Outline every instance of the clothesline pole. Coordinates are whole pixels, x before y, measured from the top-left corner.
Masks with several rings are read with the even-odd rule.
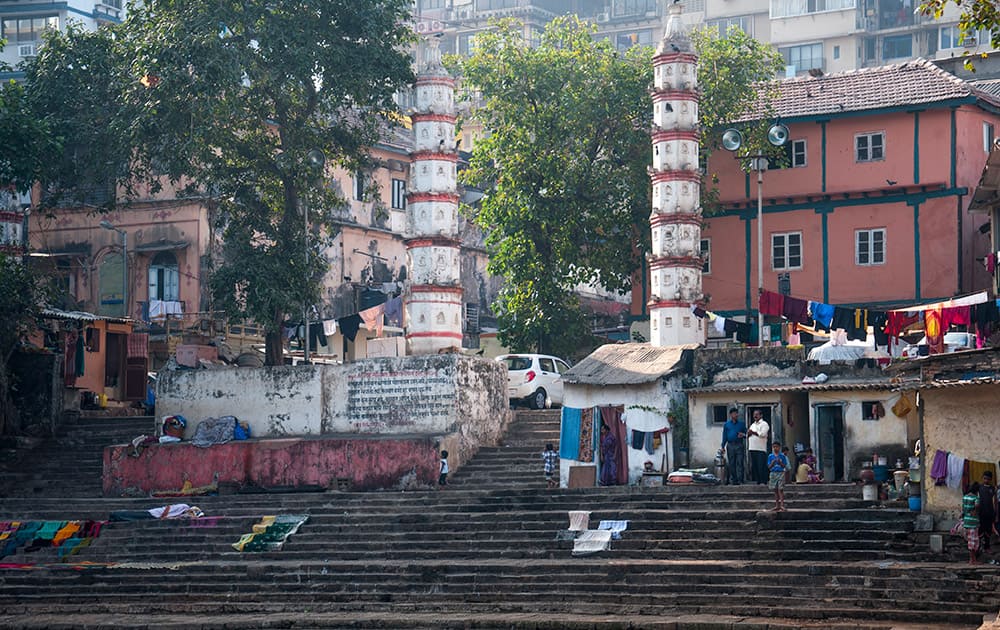
[[[763,217],[762,194],[763,172],[766,168],[766,158],[758,157],[753,157],[753,165],[757,173],[757,240],[758,290],[758,347],[764,346],[763,331],[764,316],[760,304],[763,288]]]
[[[304,272],[307,280],[309,277],[308,271],[309,267],[309,248],[308,239],[309,231],[308,208],[307,204],[303,203],[304,227],[304,261],[305,259]],[[304,338],[304,364],[309,364],[309,338],[310,334],[308,316],[308,299],[304,297],[303,304]]]

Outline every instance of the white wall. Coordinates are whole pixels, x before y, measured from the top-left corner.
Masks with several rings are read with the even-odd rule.
[[[646,384],[626,386],[596,386],[565,383],[564,388],[564,406],[582,409],[598,406],[608,406],[621,405],[625,407],[625,423],[628,429],[627,436],[631,442],[631,430],[652,431],[667,427],[666,411],[670,409],[670,400],[680,393],[680,379],[675,377]],[[656,452],[649,454],[645,450],[628,447],[629,483],[634,484],[641,479],[644,461],[652,461],[657,470],[661,469],[664,454],[666,454],[668,470],[673,466],[672,433],[667,433]],[[568,486],[569,467],[574,466],[587,466],[596,467],[599,463],[599,448],[595,452],[595,461],[590,463],[566,459],[560,459],[560,487]],[[629,407],[646,407],[657,410],[657,412]]]
[[[205,418],[232,415],[249,423],[254,437],[280,437],[292,435],[343,434],[444,434],[457,432],[474,450],[479,444],[496,443],[510,420],[505,367],[498,362],[448,353],[443,355],[367,359],[344,365],[312,365],[161,372],[157,387],[157,409],[159,416],[181,414],[188,420],[186,436],[191,438],[198,423]]]

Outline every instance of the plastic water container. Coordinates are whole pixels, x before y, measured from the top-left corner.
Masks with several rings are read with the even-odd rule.
[[[909,510],[919,512],[921,509],[921,498],[918,496],[912,496],[908,498]]]
[[[865,501],[876,501],[878,494],[878,485],[862,485],[862,499]]]
[[[893,473],[895,490],[900,491],[903,489],[904,484],[908,477],[908,472],[904,470],[898,470]]]
[[[889,476],[888,467],[885,465],[877,465],[873,467],[874,477],[876,482],[884,482],[888,480]]]

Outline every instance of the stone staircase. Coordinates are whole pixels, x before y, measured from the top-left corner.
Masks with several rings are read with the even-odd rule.
[[[73,561],[114,564],[26,570],[0,569],[0,627],[150,627],[583,628],[824,628],[862,630],[916,628],[974,628],[1000,608],[996,567],[945,561],[912,541],[913,517],[906,511],[876,507],[860,499],[860,489],[849,484],[789,487],[787,513],[770,513],[771,495],[764,487],[704,487],[545,489],[539,453],[547,441],[557,442],[558,412],[520,412],[502,447],[484,450],[454,475],[453,485],[440,491],[215,496],[173,500],[198,504],[208,516],[198,521],[146,521],[110,524]],[[0,519],[105,519],[111,510],[150,508],[165,500],[42,496],[0,498]],[[557,531],[568,526],[568,510],[590,509],[592,525],[603,519],[630,520],[629,528],[608,552],[584,558],[571,557],[572,542],[555,539]],[[230,546],[264,514],[307,513],[311,519],[278,552],[238,553]],[[4,563],[55,563],[54,548],[4,557]]]
[[[17,496],[100,497],[102,493],[101,477],[103,464],[103,449],[106,445],[127,443],[140,434],[153,433],[154,419],[150,416],[82,417],[70,424],[63,425],[57,434],[35,449],[23,454],[19,459],[0,464],[0,496]]]

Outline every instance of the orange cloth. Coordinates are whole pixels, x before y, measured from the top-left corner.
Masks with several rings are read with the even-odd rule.
[[[70,521],[56,533],[52,540],[53,546],[59,546],[66,540],[72,537],[81,530],[81,523],[78,521]]]

